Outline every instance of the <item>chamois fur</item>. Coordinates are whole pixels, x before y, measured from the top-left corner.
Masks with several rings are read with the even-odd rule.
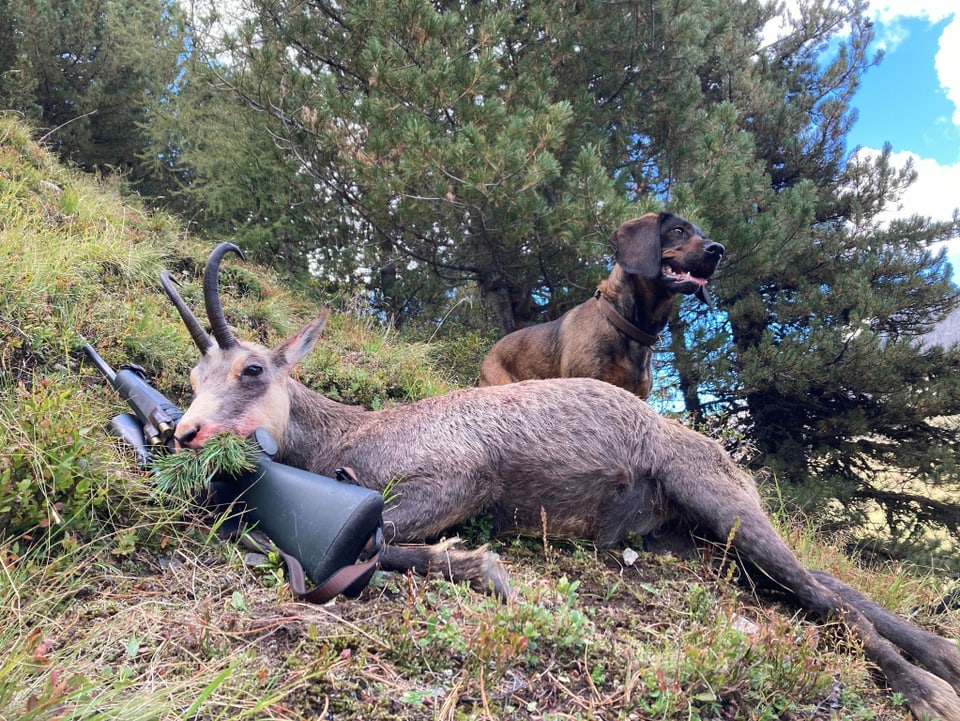
[[[313,348],[327,318],[326,312],[273,351],[232,337],[214,294],[220,259],[235,246],[219,245],[207,265],[205,280],[206,305],[217,342],[211,340],[169,283],[164,284],[203,354],[191,374],[195,398],[175,429],[179,445],[195,449],[213,434],[226,431],[246,435],[259,425],[268,428],[279,441],[278,461],[331,476],[337,467],[351,466],[362,484],[381,491],[389,484],[395,499],[383,514],[388,545],[382,565],[389,570],[434,571],[506,597],[511,590],[496,556],[485,549],[467,550],[454,540],[431,546],[396,545],[430,541],[450,527],[481,512],[491,512],[499,529],[541,533],[544,518],[550,535],[590,539],[603,546],[619,545],[629,532],[646,534],[678,521],[722,540],[730,537],[735,548],[805,607],[822,616],[839,615],[916,717],[960,721],[960,655],[956,642],[933,634],[884,609],[828,573],[807,571],[779,536],[763,509],[752,477],[737,466],[716,442],[679,424],[659,417],[646,403],[624,390],[594,379],[531,380],[508,385],[469,389],[375,412],[339,403],[313,392],[289,376],[296,363]]]

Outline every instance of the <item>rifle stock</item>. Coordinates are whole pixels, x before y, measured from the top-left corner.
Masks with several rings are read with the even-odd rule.
[[[284,551],[297,559],[312,582],[321,588],[339,569],[351,566],[359,557],[364,557],[368,541],[376,534],[375,551],[379,551],[383,498],[379,492],[273,461],[272,456],[276,451],[276,443],[267,431],[258,428],[253,439],[261,450],[255,470],[232,481],[233,488],[239,492],[245,506],[244,518],[252,521]],[[358,594],[370,579],[368,574],[359,586],[354,585],[338,591],[350,596]]]

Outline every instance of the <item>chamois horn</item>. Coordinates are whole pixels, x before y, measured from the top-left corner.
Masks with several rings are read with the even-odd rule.
[[[192,338],[203,355],[213,346],[213,341],[203,328],[200,322],[187,305],[174,286],[174,283],[180,284],[164,269],[160,274],[161,283],[168,296],[178,311]]]
[[[224,315],[219,295],[219,268],[223,256],[230,252],[237,254],[244,261],[245,257],[240,249],[234,244],[225,242],[218,245],[211,254],[205,266],[203,284],[203,290],[204,302],[213,335],[221,349],[227,349],[236,346],[237,342],[230,330]]]

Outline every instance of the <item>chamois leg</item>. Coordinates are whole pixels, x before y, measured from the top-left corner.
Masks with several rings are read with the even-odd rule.
[[[421,575],[438,572],[453,582],[468,581],[474,590],[493,594],[505,599],[511,595],[508,575],[499,562],[499,557],[485,546],[474,550],[466,549],[460,540],[455,538],[431,545],[420,545],[424,541],[440,536],[443,531],[480,512],[488,500],[472,479],[447,474],[444,482],[438,484],[433,476],[408,476],[397,484],[383,517],[384,534],[387,544],[381,558],[381,566],[384,570],[405,572],[409,570]]]
[[[381,556],[380,566],[383,570],[402,572],[412,571],[424,577],[432,572],[439,573],[449,580],[456,582],[469,581],[472,588],[478,592],[491,593],[504,600],[512,595],[507,573],[500,562],[497,554],[488,550],[486,546],[473,550],[466,549],[457,537],[432,545],[400,546],[386,545]]]
[[[883,638],[869,619],[855,607],[838,599],[837,613],[846,625],[861,642],[865,654],[879,666],[892,690],[901,694],[914,717],[920,721],[935,719],[942,721],[960,721],[960,699],[947,682],[935,675],[907,661],[890,642]]]
[[[955,640],[945,638],[920,628],[901,617],[889,611],[825,571],[811,571],[818,582],[838,595],[845,603],[856,608],[865,615],[881,634],[912,657],[921,665],[950,684],[956,692],[960,695],[960,653]]]
[[[448,529],[482,512],[496,501],[492,489],[496,486],[488,479],[475,478],[446,467],[425,468],[415,475],[409,475],[399,480],[388,493],[389,498],[383,517],[385,538],[390,543],[423,543],[441,536]],[[362,478],[362,473],[358,468],[358,473]]]
[[[701,477],[700,493],[684,495],[682,506],[691,520],[702,523],[721,539],[733,534],[733,544],[774,581],[791,593],[803,607],[823,617],[836,614],[860,641],[866,655],[880,667],[892,689],[903,696],[916,719],[938,718],[942,721],[960,721],[960,699],[947,682],[907,661],[892,644],[882,637],[868,616],[851,601],[821,584],[799,561],[776,531],[754,497],[735,482],[736,476],[726,477]],[[681,486],[672,490],[682,493],[685,489]]]

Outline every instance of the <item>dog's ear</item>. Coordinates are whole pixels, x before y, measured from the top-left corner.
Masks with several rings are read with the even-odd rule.
[[[651,280],[658,278],[661,272],[661,250],[660,233],[661,213],[648,213],[640,217],[623,223],[610,237],[610,242],[613,248],[616,262],[629,273]]]

